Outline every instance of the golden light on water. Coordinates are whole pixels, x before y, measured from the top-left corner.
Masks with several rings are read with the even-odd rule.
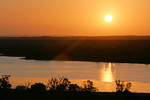
[[[112,20],[112,16],[110,15],[106,15],[105,18],[106,23],[107,22],[111,22]]]
[[[104,63],[102,70],[102,81],[107,82],[113,82],[114,80],[113,74],[112,71],[112,64],[110,62],[107,67]]]

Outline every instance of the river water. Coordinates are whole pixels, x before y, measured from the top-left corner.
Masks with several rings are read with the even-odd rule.
[[[131,91],[134,92],[139,92],[150,93],[150,65],[142,64],[119,63],[115,63],[95,62],[73,61],[43,61],[31,60],[19,59],[22,57],[12,57],[0,56],[0,75],[11,75],[10,81],[13,87],[13,88],[18,85],[25,84],[29,82],[32,83],[39,82],[43,82],[45,85],[49,78],[56,78],[65,77],[67,78],[73,83],[79,84],[81,86],[83,85],[83,81],[89,80],[93,81],[95,87],[96,87],[102,92],[110,92],[115,91],[115,80],[119,80],[119,79],[126,82],[131,82],[132,84]]]

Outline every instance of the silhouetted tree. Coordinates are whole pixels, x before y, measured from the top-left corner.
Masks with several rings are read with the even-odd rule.
[[[56,90],[59,91],[67,91],[69,86],[71,82],[66,78],[60,78],[59,80],[60,84],[57,86]]]
[[[31,88],[31,83],[30,82],[26,82],[25,85],[26,88],[27,86],[27,89]]]
[[[93,86],[93,82],[89,80],[85,81],[84,80],[83,87],[83,91],[88,92],[95,92],[99,90],[97,88]]]
[[[132,85],[132,83],[128,82],[127,81],[124,92],[127,92],[125,93],[130,92],[130,89]]]
[[[124,86],[124,81],[117,80],[115,81],[116,83],[116,91],[119,92],[123,92],[125,85]]]
[[[130,89],[132,85],[130,82],[127,82],[125,89],[126,90],[130,90]]]
[[[47,89],[52,91],[56,90],[57,85],[58,87],[59,81],[59,80],[55,78],[52,78],[48,80],[47,85]]]
[[[38,91],[46,91],[46,86],[42,83],[36,83],[32,85],[31,86],[31,90]]]
[[[47,89],[51,91],[67,91],[69,86],[71,82],[66,78],[62,78],[64,77],[57,79],[55,78],[49,79],[47,85]]]
[[[116,83],[116,92],[129,92],[130,89],[132,85],[130,82],[127,82],[125,86],[125,84],[124,81],[117,80],[115,81]]]
[[[9,79],[10,75],[2,75],[2,78],[0,78],[0,88],[3,89],[10,89],[11,88],[11,84],[9,83]]]
[[[82,91],[82,87],[81,87],[76,84],[70,84],[68,88],[68,91]]]

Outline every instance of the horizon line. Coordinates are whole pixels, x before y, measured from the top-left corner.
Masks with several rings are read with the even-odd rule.
[[[69,36],[70,35],[66,36],[46,36],[43,35],[39,36],[0,36],[0,38],[11,37],[15,37],[13,38],[18,37],[18,38],[21,37],[150,37],[150,35],[108,35],[94,36],[87,36],[89,35],[85,36],[73,36],[75,35]]]

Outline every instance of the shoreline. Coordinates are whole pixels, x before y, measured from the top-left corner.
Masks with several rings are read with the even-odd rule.
[[[88,62],[93,62],[100,63],[98,62],[111,63],[118,63],[122,64],[126,63],[131,64],[144,64],[149,65],[150,63],[149,61],[149,63],[143,62],[132,62],[118,61],[110,61],[96,60],[76,60],[78,59],[74,60],[65,60],[51,59],[46,59],[42,58],[44,59],[41,59],[37,58],[39,59],[33,58],[29,58],[21,56],[13,55],[14,56],[10,55],[5,55],[1,54],[0,57],[4,57],[2,56],[7,57],[17,57],[22,60],[29,60],[42,61],[75,61]]]
[[[147,41],[147,39],[143,40],[139,39],[140,40],[135,40],[134,37],[128,37],[131,39],[124,39],[122,40],[123,37],[117,37],[119,39],[113,40],[106,39],[109,37],[105,37],[105,39],[102,38],[104,37],[92,37],[88,38],[84,37],[79,38],[77,37],[30,37],[18,37],[12,38],[8,37],[10,38],[0,38],[0,54],[3,54],[3,56],[8,56],[25,57],[26,60],[47,60],[68,61],[82,61],[99,62],[103,62],[124,63],[133,63],[146,64],[150,64],[150,41],[150,37],[144,37],[145,38],[149,38]],[[138,37],[138,38],[142,38],[142,37]],[[116,37],[112,37],[115,38],[117,38]],[[103,39],[98,39],[101,38]]]

